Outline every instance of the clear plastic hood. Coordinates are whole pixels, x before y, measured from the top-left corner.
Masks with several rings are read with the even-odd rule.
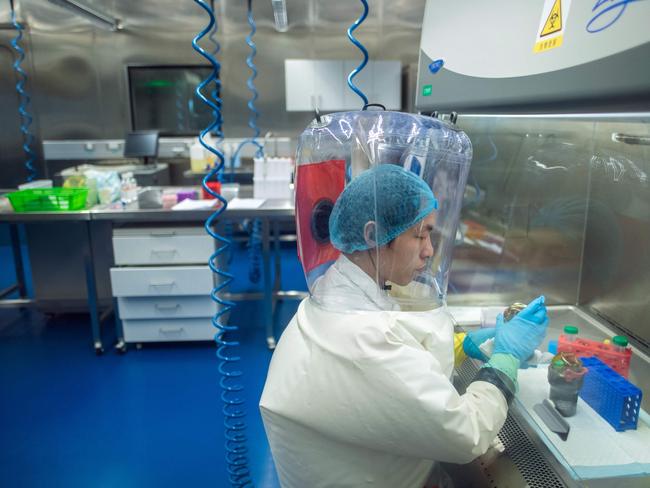
[[[297,155],[296,194],[296,212],[299,255],[312,297],[326,306],[338,309],[431,309],[444,302],[461,204],[472,156],[471,142],[464,133],[448,123],[426,116],[386,111],[359,111],[331,114],[311,123],[300,136]]]

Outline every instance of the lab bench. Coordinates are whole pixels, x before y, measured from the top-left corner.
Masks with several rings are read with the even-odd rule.
[[[532,409],[532,404],[548,397],[548,386],[544,368],[520,369],[519,378],[520,388],[509,410],[507,419],[499,434],[499,439],[505,448],[504,454],[481,457],[467,465],[445,465],[458,486],[490,486],[573,487],[583,486],[598,487],[620,486],[631,487],[645,487],[650,485],[650,463],[644,465],[636,460],[633,446],[650,436],[647,413],[639,419],[639,431],[617,432],[579,399],[577,415],[566,419],[571,427],[568,443],[549,430]],[[581,337],[602,341],[616,334],[600,318],[574,306],[548,306],[549,325],[546,338],[540,349],[546,351],[549,341],[557,338],[567,323],[579,327]],[[650,410],[650,358],[639,348],[632,346],[633,355],[628,379],[646,393],[641,406],[646,412]],[[476,327],[480,323],[481,307],[449,307],[459,327],[466,329]],[[458,370],[454,382],[459,392],[463,393],[474,377],[480,366],[478,361],[468,360]],[[640,456],[649,457],[646,443],[645,453]]]
[[[0,307],[46,306],[55,310],[81,309],[90,313],[93,345],[97,354],[104,352],[100,323],[122,302],[128,340],[135,342],[153,340],[155,336],[162,340],[174,340],[174,331],[179,340],[195,340],[207,337],[207,330],[193,327],[190,334],[185,327],[170,322],[152,332],[144,326],[147,320],[157,321],[165,310],[186,321],[187,317],[178,315],[180,309],[195,316],[190,319],[196,322],[213,310],[208,303],[195,303],[198,295],[212,289],[212,274],[206,264],[213,240],[206,236],[202,225],[215,210],[124,209],[96,207],[90,210],[67,212],[0,213],[0,223],[9,223],[17,280],[15,285],[0,292],[0,299],[18,291],[20,298],[0,300]],[[223,293],[223,298],[233,300],[262,299],[268,348],[275,348],[272,313],[278,299],[301,299],[307,293],[281,290],[280,242],[289,236],[281,236],[281,228],[294,222],[293,202],[286,200],[266,200],[259,208],[228,208],[216,224],[226,220],[260,219],[261,223],[263,293]],[[154,265],[179,274],[183,268],[195,278],[204,272],[206,279],[202,290],[163,295],[164,287],[159,287],[160,302],[148,303],[140,299],[153,291],[132,291],[134,273],[145,273],[156,274]],[[41,300],[37,289],[33,300],[27,297],[20,233],[29,228],[28,246],[33,273],[43,272],[41,282],[57,293],[51,300]],[[120,318],[116,316],[118,350],[124,351],[126,347]],[[110,267],[120,284],[128,274],[127,285],[110,286]],[[165,237],[170,238],[163,247],[151,247]],[[192,297],[181,304],[170,297]],[[271,275],[272,253],[274,257],[274,281]],[[82,291],[85,300],[66,298],[79,296]],[[138,245],[124,245],[128,242],[138,241]],[[83,266],[76,262],[81,255]]]

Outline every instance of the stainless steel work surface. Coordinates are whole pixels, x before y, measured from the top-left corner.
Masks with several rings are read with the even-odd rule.
[[[87,221],[91,219],[91,210],[84,210],[82,211],[43,212],[0,212],[0,222],[11,222],[24,223],[33,222],[56,221]]]
[[[499,435],[506,448],[505,453],[496,459],[489,462],[480,458],[469,465],[459,467],[451,466],[450,470],[458,486],[496,486],[489,483],[490,480],[499,480],[498,485],[504,483],[508,486],[533,486],[537,487],[554,486],[581,486],[584,481],[571,469],[567,469],[548,446],[548,442],[524,406],[517,398],[513,403],[507,421]],[[550,340],[557,339],[564,326],[570,324],[578,327],[580,336],[600,341],[618,333],[608,328],[606,323],[576,307],[568,306],[555,306],[548,309],[550,323],[546,339],[540,349],[546,350]],[[650,358],[634,346],[630,372],[630,380],[646,393],[642,406],[647,412],[650,408],[650,403],[647,397],[650,390]],[[624,478],[614,476],[612,469],[603,469],[601,478],[595,471],[590,475],[589,486],[648,486],[649,479],[645,477]],[[466,328],[474,328],[480,321],[480,307],[453,307],[449,309],[459,323]],[[472,379],[476,371],[476,364],[467,360],[460,370],[459,390],[462,392]]]
[[[557,340],[565,325],[572,325],[579,328],[579,337],[600,341],[619,334],[616,330],[611,329],[605,322],[577,307],[571,306],[548,306],[549,325],[546,337],[540,348],[543,352],[547,350],[549,341]],[[642,407],[650,413],[650,358],[641,350],[631,343],[633,354],[630,366],[629,380],[644,391],[644,396]],[[481,307],[450,307],[450,311],[458,323],[465,328],[473,328],[479,324]]]
[[[67,212],[0,212],[0,222],[22,222],[65,221],[104,220],[127,222],[192,222],[205,221],[216,210],[180,210],[158,209],[127,209],[108,207],[96,207],[90,210]],[[248,218],[267,217],[292,219],[295,214],[293,202],[289,200],[280,200],[268,199],[258,208],[245,208],[227,209],[222,217],[235,218]]]
[[[91,212],[93,220],[107,220],[125,222],[188,222],[205,221],[216,210],[179,210],[157,209],[145,209],[95,208]],[[288,200],[278,200],[268,199],[258,208],[253,209],[246,208],[226,209],[222,218],[254,218],[267,217],[292,219],[295,214],[293,202]]]

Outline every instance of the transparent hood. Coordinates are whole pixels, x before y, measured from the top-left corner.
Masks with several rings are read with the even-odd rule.
[[[461,204],[472,155],[471,143],[463,132],[444,122],[427,116],[385,111],[361,111],[329,114],[311,123],[300,136],[297,155],[296,194],[296,212],[299,255],[312,297],[322,305],[340,310],[353,309],[432,309],[444,302]]]

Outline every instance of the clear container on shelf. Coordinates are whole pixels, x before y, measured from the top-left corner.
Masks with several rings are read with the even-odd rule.
[[[560,414],[565,417],[569,417],[575,415],[577,406],[578,395],[584,383],[584,377],[587,371],[580,360],[573,353],[561,352],[556,355],[548,369],[548,380],[550,387],[549,397]]]
[[[574,342],[575,340],[578,336],[579,330],[577,327],[570,325],[566,325],[563,330],[565,337],[566,341],[569,342]]]
[[[199,173],[205,172],[208,166],[208,161],[206,158],[206,152],[209,152],[200,144],[198,137],[190,148],[190,167],[192,172]]]
[[[122,204],[125,209],[138,209],[138,191],[137,184],[132,172],[125,172],[122,176],[120,191],[120,199]]]

